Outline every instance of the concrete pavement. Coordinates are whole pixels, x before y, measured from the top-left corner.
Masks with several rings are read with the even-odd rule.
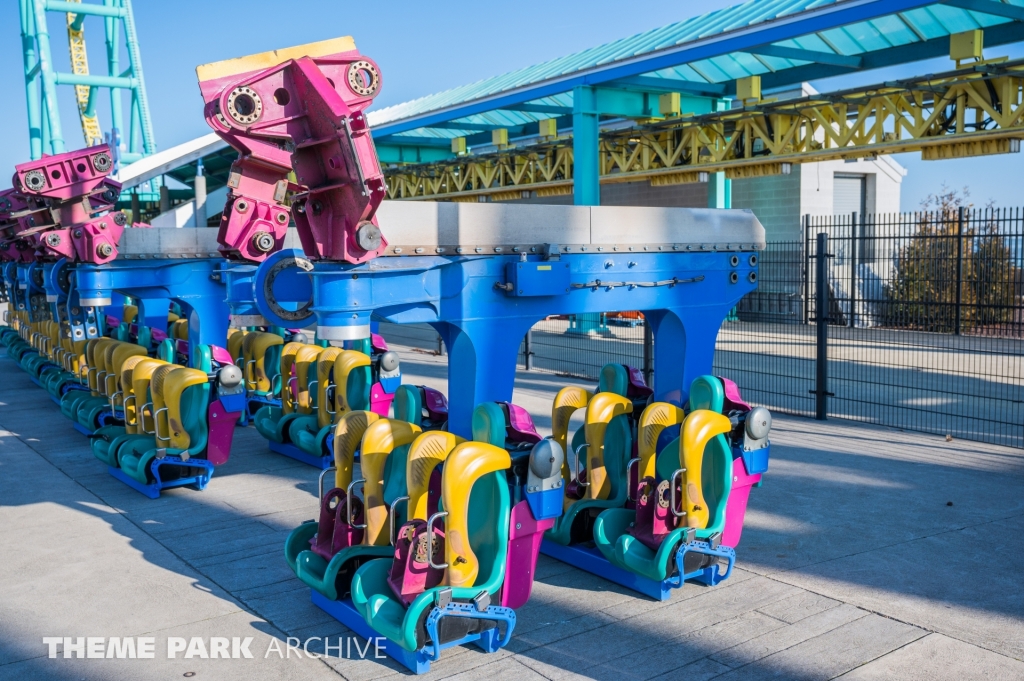
[[[511,646],[491,656],[469,648],[448,650],[429,677],[465,679],[858,679],[1024,679],[1024,598],[1018,577],[1024,562],[1024,451],[846,422],[779,417],[775,425],[771,468],[761,489],[754,489],[734,577],[714,589],[688,585],[661,604],[542,556],[532,599],[521,611]],[[270,452],[253,428],[237,431],[234,452],[204,491],[176,489],[151,502],[110,477],[42,390],[8,359],[0,359],[0,679],[395,679],[405,674],[388,660],[361,659],[352,647],[327,659],[266,654],[292,637],[348,640],[353,635],[309,603],[309,591],[292,576],[283,559],[283,539],[294,526],[316,514],[316,471]],[[113,637],[155,638],[155,659],[50,659],[42,637]],[[249,638],[253,659],[167,659],[167,642],[173,638]],[[519,373],[515,398],[546,432],[552,396],[571,380],[539,372]],[[445,388],[445,358],[402,350],[405,381]],[[308,649],[323,652],[321,640]]]

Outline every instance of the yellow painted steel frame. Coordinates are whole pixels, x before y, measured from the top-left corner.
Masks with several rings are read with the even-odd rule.
[[[1024,139],[1024,59],[1011,62],[994,60],[941,74],[783,101],[759,102],[745,107],[695,116],[683,116],[602,132],[600,142],[600,175],[602,184],[647,180],[657,186],[701,181],[705,172],[723,171],[732,179],[785,172],[785,164],[865,157],[918,150],[926,160],[1011,152],[1020,148],[1013,140]],[[388,199],[424,200],[442,198],[472,200],[487,194],[495,201],[520,198],[525,190],[541,196],[572,193],[573,171],[572,138],[564,136],[553,141],[426,164],[398,166],[387,169]]]
[[[89,115],[88,110],[91,87],[87,85],[77,85],[74,87],[86,147],[98,145],[104,142],[98,119],[95,114]],[[89,75],[88,57],[85,40],[84,24],[76,31],[73,26],[77,15],[73,13],[67,13],[67,28],[72,72],[76,75]],[[77,4],[81,0],[70,0]]]

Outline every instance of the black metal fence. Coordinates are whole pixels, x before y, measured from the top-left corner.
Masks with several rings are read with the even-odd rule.
[[[835,417],[1024,448],[1024,209],[805,218],[805,240],[769,243],[760,258],[759,288],[745,297],[719,331],[714,362],[714,373],[736,380],[748,401],[782,412],[814,417]],[[652,341],[639,313],[611,313],[548,319],[537,324],[520,348],[521,367],[594,380],[604,363],[621,362],[652,372]],[[384,335],[395,342],[440,352],[438,336],[429,326],[391,327]],[[825,234],[825,258],[819,258],[819,234]]]

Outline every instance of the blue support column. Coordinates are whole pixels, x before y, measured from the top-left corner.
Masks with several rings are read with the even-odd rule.
[[[497,325],[493,319],[460,321],[435,325],[445,342],[449,356],[448,369],[448,388],[450,399],[448,430],[458,436],[472,438],[472,414],[475,406],[483,402],[511,400],[518,358],[519,344],[535,320],[514,316]]]
[[[718,209],[731,209],[731,180],[727,179],[724,172],[718,172],[710,175],[708,185],[708,207]],[[728,111],[731,107],[731,100],[727,99],[720,99],[712,101],[712,111]]]
[[[36,51],[34,33],[34,12],[30,5],[30,0],[20,0],[21,32],[24,62],[26,95],[29,133],[30,159],[35,160],[41,158],[43,149],[42,144],[42,126],[37,78],[38,74],[36,67],[38,63],[38,56]]]
[[[49,126],[50,153],[55,154],[64,153],[65,149],[60,122],[59,111],[56,93],[56,77],[53,69],[48,30],[46,20],[45,0],[32,0],[32,7],[38,45],[38,54],[40,77],[42,82],[43,96],[43,105]]]
[[[576,87],[574,91],[574,108],[573,115],[574,205],[600,205],[599,113],[597,107],[597,91],[590,87]]]
[[[708,208],[727,209],[731,208],[731,180],[727,179],[724,172],[717,172],[709,175],[708,188]]]

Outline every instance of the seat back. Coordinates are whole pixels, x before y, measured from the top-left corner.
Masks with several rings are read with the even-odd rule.
[[[676,469],[682,468],[683,505],[686,527],[722,533],[725,522],[725,511],[732,482],[732,452],[725,435],[732,427],[729,419],[721,414],[707,410],[697,410],[689,414],[683,422],[680,436],[674,440],[658,455],[657,464],[658,476],[669,481]]]
[[[427,431],[418,435],[409,448],[406,466],[406,476],[407,492],[409,497],[407,509],[408,519],[426,521],[431,513],[436,512],[438,499],[430,499],[431,478],[435,470],[444,463],[452,451],[467,440],[445,431]]]
[[[704,375],[695,379],[691,384],[689,396],[689,406],[691,411],[700,410],[707,410],[722,413],[725,399],[725,393],[722,382],[719,378],[709,375]]]
[[[562,389],[557,393],[552,405],[552,437],[559,445],[566,454],[562,469],[564,485],[568,486],[573,476],[573,472],[569,468],[569,457],[568,434],[572,415],[579,409],[584,409],[593,397],[593,393],[577,386],[570,386]]]
[[[246,363],[246,373],[247,387],[261,393],[270,393],[273,388],[273,375],[279,372],[279,361],[275,367],[269,349],[284,345],[284,338],[274,333],[260,332],[249,335],[254,336],[248,356],[243,352]]]
[[[153,373],[150,381],[149,390],[154,426],[154,433],[157,447],[170,447],[170,440],[168,434],[169,430],[166,399],[163,385],[170,373],[183,367],[168,362],[158,367]]]
[[[361,443],[360,468],[365,481],[363,491],[366,526],[364,540],[365,545],[385,546],[390,543],[390,530],[388,522],[389,503],[397,497],[404,495],[407,489],[405,475],[408,447],[422,431],[418,425],[395,419],[382,418],[369,425],[364,434]]]
[[[332,384],[331,380],[335,365],[336,358],[343,352],[340,348],[329,347],[321,351],[317,364],[315,394],[315,401],[318,427],[323,428],[333,423],[337,415],[337,411],[334,407],[336,401],[329,400],[330,390]]]
[[[309,385],[315,374],[316,362],[323,349],[318,346],[306,344],[295,353],[295,375],[294,379],[295,399],[293,406],[295,411],[302,414],[312,414],[312,396],[309,391]]]
[[[333,444],[335,465],[335,487],[346,491],[352,480],[355,452],[359,449],[363,436],[370,425],[383,417],[371,412],[363,410],[348,412],[341,417],[335,427]]]
[[[153,417],[153,410],[149,408],[144,408],[146,404],[152,401],[150,390],[151,381],[156,370],[163,366],[173,366],[161,360],[150,358],[143,358],[135,366],[132,372],[132,392],[130,402],[136,415],[134,427],[136,434],[155,433],[155,423]]]
[[[372,378],[371,373],[371,360],[369,356],[361,352],[350,350],[344,350],[335,358],[333,370],[333,381],[335,385],[335,412],[340,415],[349,411],[370,409],[369,396]]]
[[[165,375],[161,384],[155,390],[162,392],[162,400],[167,409],[167,418],[168,430],[165,436],[170,448],[188,451],[192,455],[202,454],[206,449],[209,431],[207,420],[210,385],[206,372],[197,369],[181,367]]]
[[[174,321],[171,325],[169,335],[173,339],[188,340],[188,320],[184,318]]]
[[[626,442],[620,442],[623,436],[620,428],[608,429],[614,418],[632,413],[632,402],[622,395],[610,392],[600,392],[588,404],[584,429],[587,446],[585,451],[586,459],[587,482],[586,495],[588,499],[607,499],[617,497],[625,488],[624,479],[626,461],[622,461],[622,453],[628,458],[632,450],[628,428],[625,434]],[[613,453],[606,457],[606,449]]]
[[[644,409],[641,416],[638,429],[638,456],[640,460],[638,467],[638,481],[648,478],[656,478],[656,467],[657,445],[660,434],[665,428],[681,424],[685,417],[683,410],[676,406],[666,402],[654,402]]]
[[[485,443],[504,448],[506,432],[506,419],[505,414],[500,405],[494,402],[486,402],[478,405],[474,410],[471,422],[473,441]]]
[[[126,360],[132,357],[148,357],[147,349],[132,343],[121,343],[114,347],[109,364],[108,373],[105,379],[105,394],[112,398],[115,406],[123,406],[123,396],[125,384],[121,382],[123,366]],[[119,391],[122,395],[116,396]]]
[[[122,394],[119,403],[123,406],[126,434],[138,434],[138,428],[137,413],[136,409],[137,405],[133,397],[133,376],[135,367],[142,362],[151,360],[146,355],[134,355],[125,360],[121,367],[120,376],[120,383]]]
[[[133,304],[125,304],[123,308],[122,319],[123,323],[128,324],[135,323],[138,313],[138,306]]]
[[[630,383],[629,374],[627,369],[623,364],[610,363],[603,366],[600,372],[598,392],[608,392],[623,396],[626,396]]]
[[[442,491],[443,507],[448,514],[445,520],[445,559],[448,565],[443,584],[453,587],[479,587],[493,595],[497,594],[503,584],[508,542],[510,506],[508,487],[505,472],[511,465],[510,455],[505,449],[481,442],[466,442],[456,446],[446,459],[442,477]]]
[[[417,386],[405,385],[403,384],[398,387],[395,392],[392,404],[394,418],[413,423],[420,424],[422,420],[423,410],[423,394]]]
[[[108,345],[117,342],[112,339],[103,337],[87,341],[86,356],[86,360],[88,375],[87,374],[88,385],[93,395],[98,395],[100,390],[99,374],[102,368],[103,353]]]
[[[245,339],[250,332],[244,330],[232,328],[228,330],[227,347],[228,352],[239,367],[244,370],[244,359],[242,350]]]

